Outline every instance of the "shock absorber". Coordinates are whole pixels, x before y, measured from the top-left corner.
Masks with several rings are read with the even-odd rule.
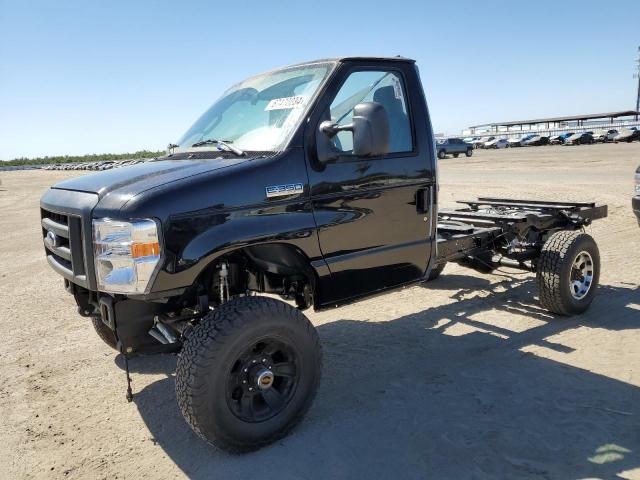
[[[229,296],[228,275],[229,273],[227,265],[224,261],[221,265],[219,272],[220,284],[220,303],[222,304],[229,300]]]

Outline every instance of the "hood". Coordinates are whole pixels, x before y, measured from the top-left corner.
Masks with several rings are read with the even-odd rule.
[[[101,198],[108,194],[117,190],[129,196],[134,195],[158,186],[188,177],[225,168],[249,160],[245,158],[234,158],[228,159],[218,158],[203,160],[157,160],[129,166],[117,168],[74,178],[57,183],[51,188],[66,190],[95,193]]]

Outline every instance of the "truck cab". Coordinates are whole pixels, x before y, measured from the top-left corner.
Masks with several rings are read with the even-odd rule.
[[[183,304],[198,305],[199,297],[218,300],[219,276],[215,273],[223,262],[229,267],[229,294],[253,290],[281,294],[296,300],[300,306],[323,308],[424,278],[431,264],[436,228],[436,175],[431,123],[414,61],[395,58],[343,58],[303,63],[259,75],[232,87],[170,148],[166,156],[150,162],[63,181],[53,186],[42,198],[42,224],[47,258],[51,266],[64,277],[67,289],[75,295],[82,314],[94,315],[101,310],[114,313],[109,325],[129,323],[129,314],[138,326],[118,335],[121,348],[135,352],[157,344],[147,333],[157,312]],[[124,241],[136,253],[123,255],[116,245]]]

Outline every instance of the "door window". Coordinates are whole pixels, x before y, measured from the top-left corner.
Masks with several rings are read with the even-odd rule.
[[[374,102],[379,103],[384,107],[388,117],[390,130],[389,153],[409,152],[413,150],[413,143],[404,87],[399,74],[387,71],[359,71],[353,73],[347,78],[334,99],[330,107],[330,113],[331,121],[340,125],[351,124],[354,108],[358,103],[367,102]],[[353,146],[353,140],[351,132],[339,132],[333,139],[335,148],[339,151],[346,153],[351,153]]]

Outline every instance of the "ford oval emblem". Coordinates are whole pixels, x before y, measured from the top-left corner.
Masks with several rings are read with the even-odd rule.
[[[53,231],[49,230],[47,232],[45,240],[48,245],[52,247],[57,247],[58,245],[58,238],[56,234]]]

